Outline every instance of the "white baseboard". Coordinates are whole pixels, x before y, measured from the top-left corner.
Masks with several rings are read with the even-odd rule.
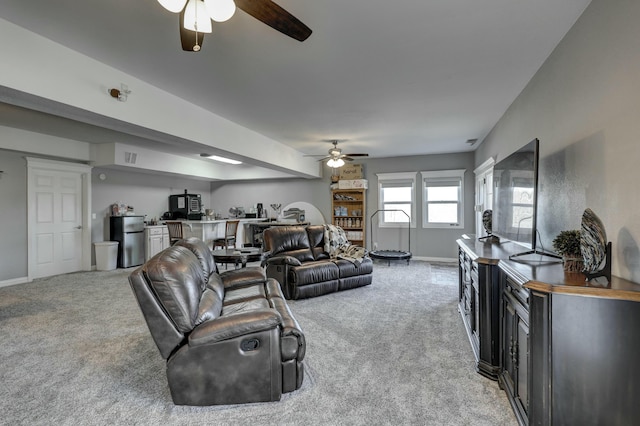
[[[413,257],[409,260],[414,260],[427,262],[442,263],[457,263],[458,259],[456,258],[447,258],[429,257],[415,256],[411,256]],[[391,261],[398,262],[403,262],[406,260],[397,260],[391,259]],[[388,261],[385,259],[375,259],[383,262]]]
[[[456,263],[457,262],[457,258],[446,258],[428,257],[424,257],[414,256],[413,255],[412,260],[416,260],[428,262],[452,263]]]
[[[3,287],[12,286],[14,285],[27,283],[33,281],[26,277],[19,277],[21,278],[16,278],[8,280],[0,281],[0,288]],[[96,271],[96,265],[92,265],[90,269],[88,270],[92,271]]]
[[[0,281],[0,287],[4,287],[27,283],[31,281],[26,277],[22,277],[20,278],[16,278],[8,280]]]

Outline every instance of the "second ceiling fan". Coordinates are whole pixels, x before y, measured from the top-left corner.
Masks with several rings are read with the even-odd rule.
[[[336,140],[330,140],[333,146],[328,152],[329,155],[322,158],[319,161],[327,160],[327,164],[329,167],[336,168],[342,167],[345,163],[345,161],[352,161],[355,159],[352,157],[365,157],[369,155],[365,153],[357,153],[343,154],[341,149],[337,147],[337,144],[342,141]]]
[[[179,27],[182,50],[198,52],[201,48],[204,38],[204,34],[212,31],[211,19],[217,22],[224,22],[232,17],[237,7],[262,22],[282,33],[299,41],[305,41],[312,32],[308,27],[294,16],[278,5],[270,0],[157,0],[166,9],[175,13],[179,13]]]

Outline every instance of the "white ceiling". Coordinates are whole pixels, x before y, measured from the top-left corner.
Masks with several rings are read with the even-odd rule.
[[[276,2],[313,29],[312,35],[303,43],[290,39],[239,10],[227,23],[214,23],[214,32],[206,36],[200,53],[182,52],[178,32],[178,16],[163,9],[155,0],[1,0],[0,17],[118,69],[254,131],[307,154],[325,154],[331,145],[323,140],[346,139],[341,148],[346,152],[367,152],[373,157],[459,152],[474,149],[465,141],[484,138],[587,6],[590,0],[349,0],[280,0]],[[65,121],[68,137],[98,142],[105,138],[94,126],[82,125],[74,129]],[[16,111],[5,105],[0,108],[0,124],[24,127],[24,110]],[[44,134],[47,120],[40,120]]]

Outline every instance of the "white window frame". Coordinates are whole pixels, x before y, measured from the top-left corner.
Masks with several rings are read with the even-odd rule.
[[[464,179],[465,169],[457,169],[455,170],[429,171],[421,171],[422,192],[423,196],[422,205],[422,228],[438,228],[459,229],[464,228]],[[427,192],[428,184],[446,181],[460,181],[458,204],[458,223],[432,223],[428,222],[428,206],[429,202]]]
[[[388,183],[404,181],[411,184],[411,210],[410,227],[415,229],[416,225],[416,176],[417,172],[400,172],[396,173],[377,173],[378,185],[378,208],[382,211],[384,208],[383,194],[382,190],[385,183]],[[396,222],[388,223],[384,221],[384,217],[382,214],[378,214],[378,227],[383,228],[397,228],[402,227],[406,228],[406,222]]]

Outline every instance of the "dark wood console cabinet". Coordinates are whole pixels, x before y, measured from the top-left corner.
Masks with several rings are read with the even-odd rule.
[[[459,310],[475,356],[477,371],[487,377],[497,379],[507,395],[519,423],[523,425],[623,425],[640,424],[640,291],[640,285],[614,276],[610,282],[586,281],[584,274],[563,272],[562,264],[544,256],[531,255],[508,260],[510,255],[524,250],[513,243],[496,244],[478,241],[473,238],[462,238],[457,241],[459,249]]]
[[[507,394],[515,414],[520,424],[528,424],[529,398],[529,391],[530,337],[529,290],[523,286],[528,280],[518,275],[510,275],[501,271],[501,291],[502,297],[500,313],[501,330],[500,341],[500,349],[501,369],[499,379],[500,386]]]
[[[560,263],[549,262],[538,257],[533,262],[501,260],[499,264],[502,296],[501,313],[501,370],[498,383],[505,389],[520,425],[625,425],[638,424],[640,417],[640,361],[640,285],[613,276],[610,284],[585,281],[584,274],[564,272]]]
[[[459,249],[459,303],[458,308],[470,341],[476,362],[476,370],[481,374],[494,380],[498,379],[500,369],[499,360],[499,270],[497,266],[500,257],[492,257],[498,255],[499,247],[494,247],[490,244],[480,243],[473,239],[461,239],[457,241]]]

